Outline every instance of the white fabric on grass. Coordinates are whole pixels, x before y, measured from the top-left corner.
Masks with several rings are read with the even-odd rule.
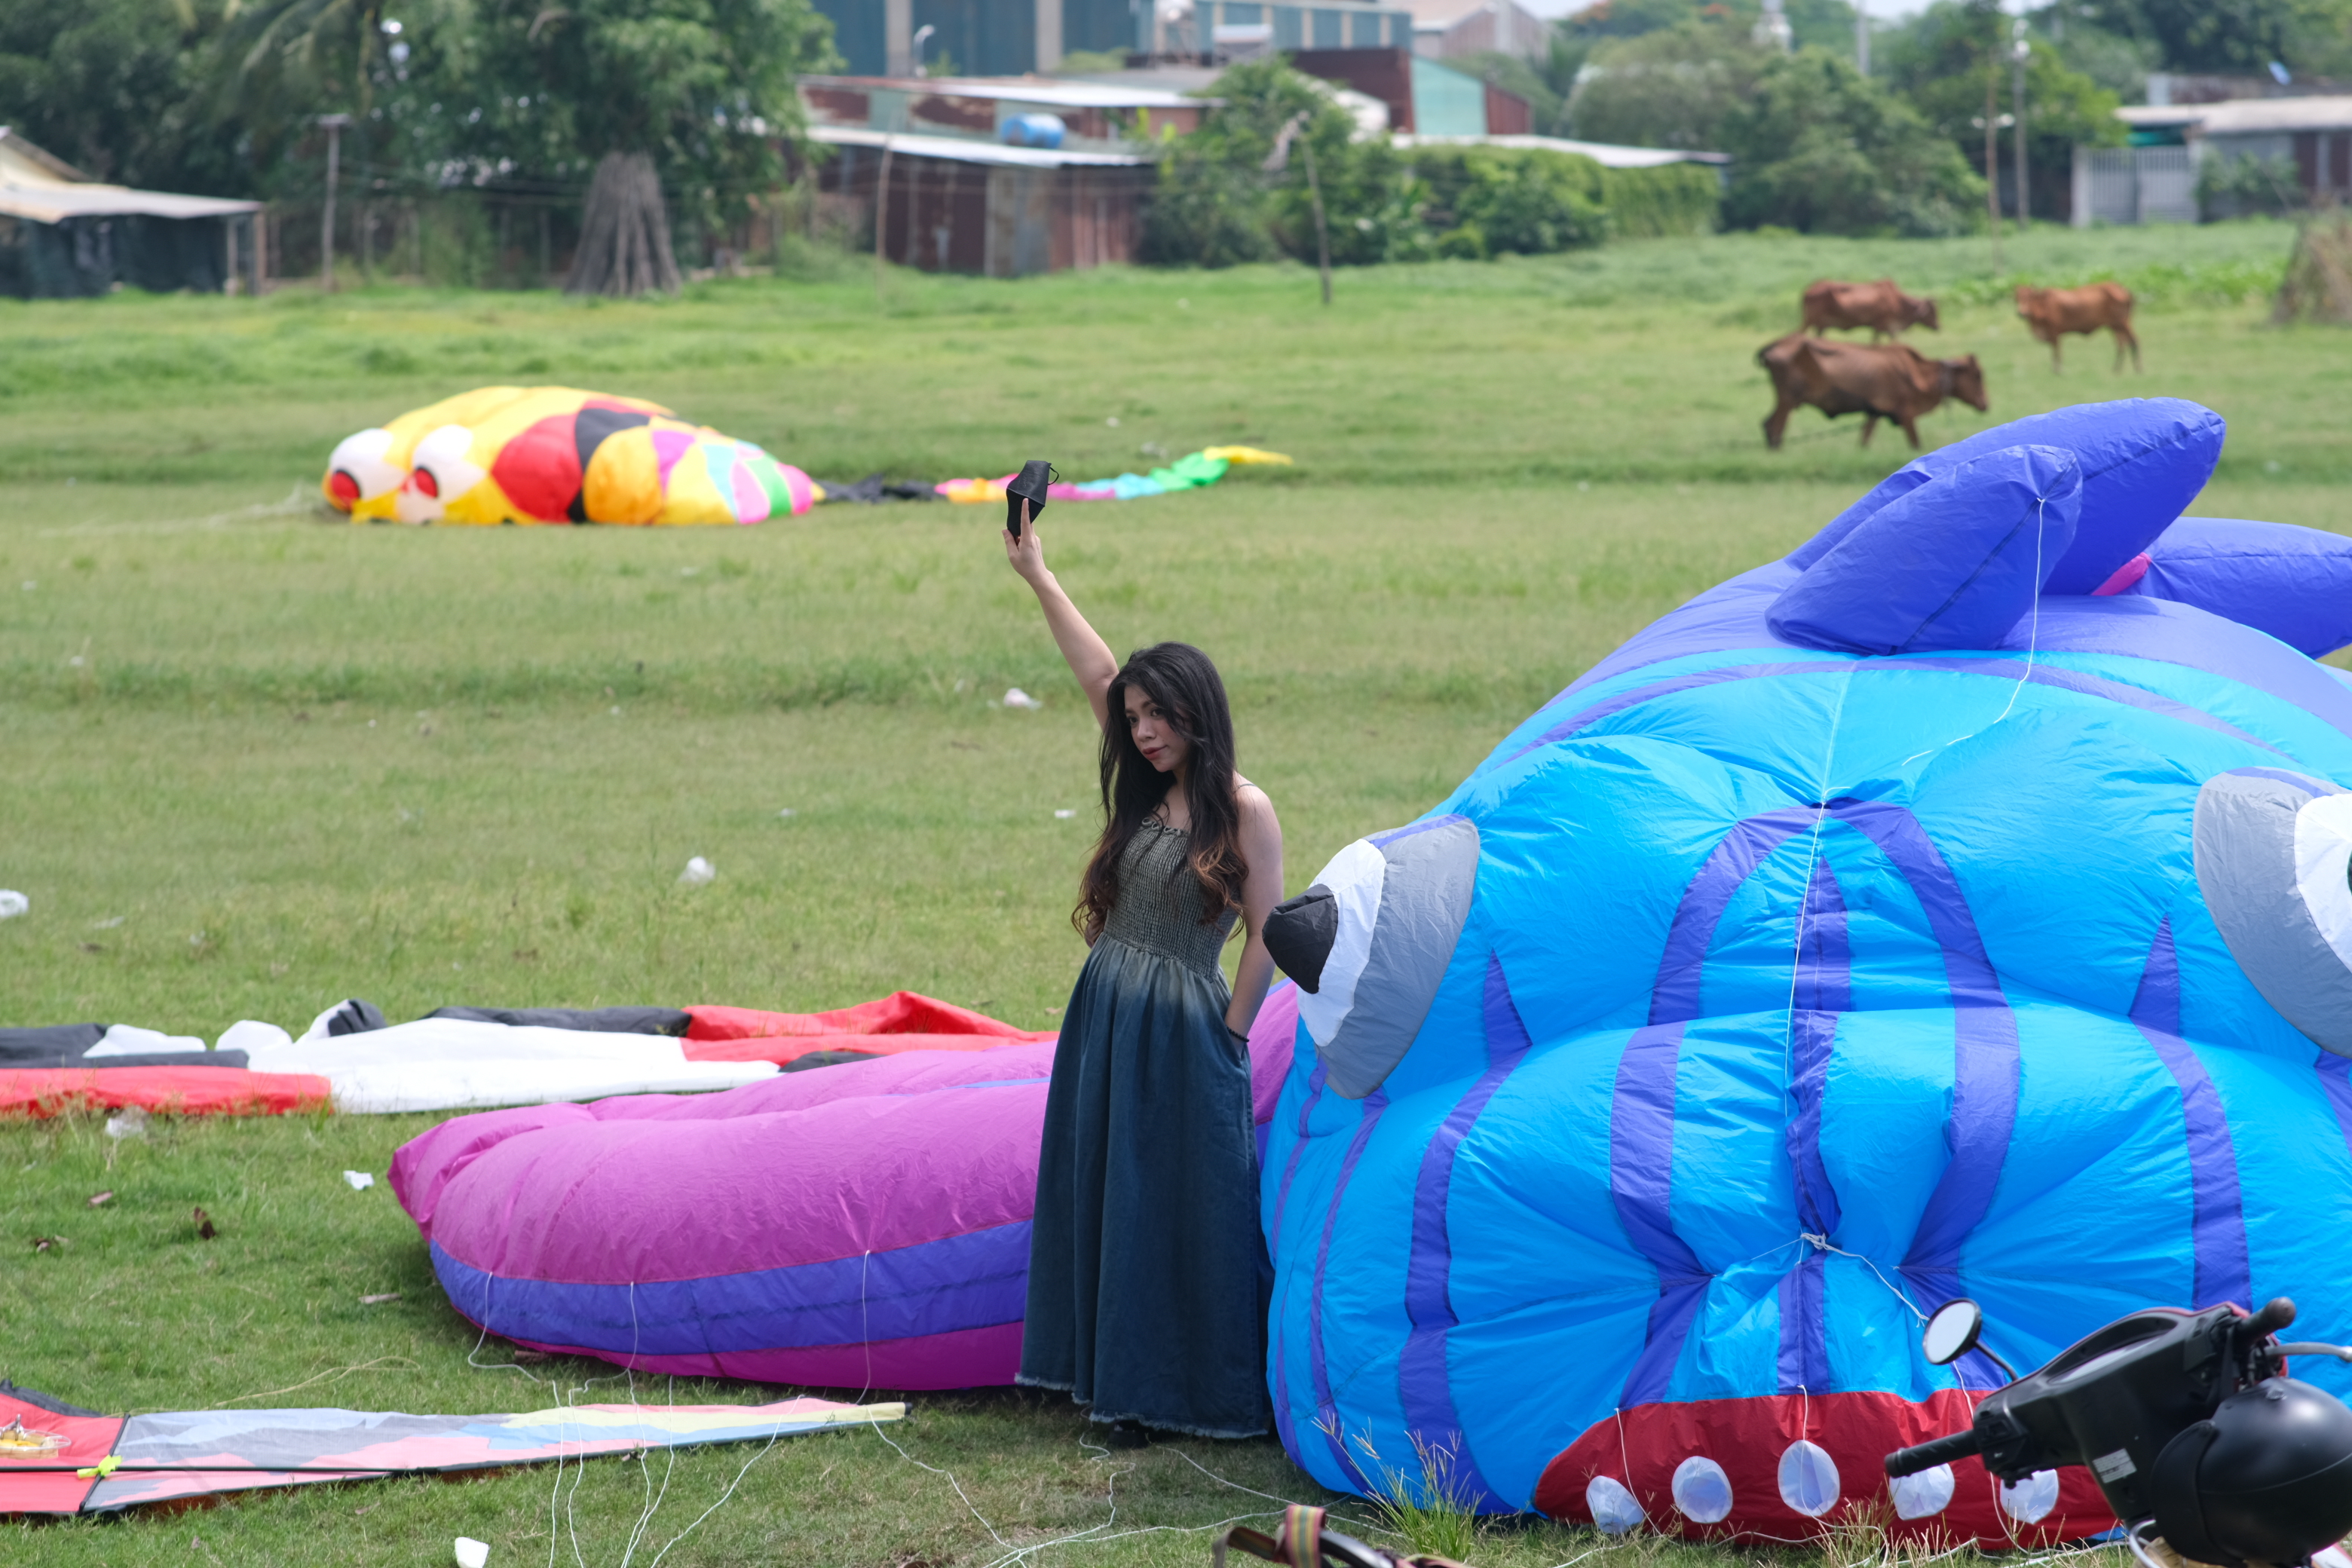
[[[428,1018],[376,1030],[263,1045],[249,1050],[248,1064],[257,1071],[310,1073],[328,1079],[337,1110],[353,1114],[472,1109],[583,1100],[635,1093],[711,1090],[735,1088],[775,1075],[779,1068],[767,1062],[689,1062],[677,1037],[499,1025],[473,1020]]]

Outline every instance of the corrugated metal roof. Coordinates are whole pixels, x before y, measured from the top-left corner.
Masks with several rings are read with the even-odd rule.
[[[100,184],[31,185],[0,183],[0,216],[49,224],[72,218],[141,216],[182,219],[231,216],[260,211],[261,203],[152,192]]]
[[[1428,135],[1399,134],[1393,140],[1398,146],[1480,145],[1518,150],[1546,150],[1582,155],[1611,168],[1648,168],[1685,162],[1711,164],[1729,163],[1729,155],[1721,153],[1634,147],[1525,134],[1461,135]]]
[[[2193,129],[2207,136],[2278,133],[2352,129],[2352,96],[2337,95],[2226,100],[2204,104],[2167,106],[2130,106],[2116,110],[2116,118],[2137,128],[2181,126]]]
[[[803,86],[833,86],[908,92],[911,94],[999,100],[1069,108],[1202,108],[1210,101],[1161,88],[1109,83],[1096,79],[930,78],[803,77]]]
[[[145,191],[89,181],[77,170],[5,127],[0,127],[0,216],[43,223],[58,223],[69,218],[135,216],[187,218],[227,216],[259,211],[260,203]]]
[[[861,127],[818,124],[808,128],[811,139],[826,144],[879,149],[887,142],[895,153],[986,165],[1044,168],[1073,166],[1137,166],[1150,161],[1136,155],[1014,147],[978,140],[914,134],[891,134]]]

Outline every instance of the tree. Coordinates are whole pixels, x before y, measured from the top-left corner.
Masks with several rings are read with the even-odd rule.
[[[201,110],[204,52],[221,26],[221,0],[82,0],[68,5],[51,0],[0,0],[0,121],[100,180],[208,194],[242,194],[249,179],[234,132],[214,123]]]
[[[1750,37],[1762,14],[1760,0],[1599,0],[1563,19],[1559,26],[1572,39],[1588,42],[1602,39],[1633,37],[1696,23],[1714,23]],[[1856,15],[1850,0],[1784,0],[1784,9],[1796,47],[1816,47],[1852,55]]]
[[[1890,35],[1885,44],[1888,82],[1981,174],[1984,152],[1983,119],[1988,74],[1994,76],[1999,112],[2009,113],[2012,99],[2011,21],[1995,0],[1938,0],[1907,26]],[[2030,168],[2043,194],[2031,205],[2046,216],[2054,212],[2059,184],[2068,177],[2074,144],[2114,145],[2123,142],[2126,130],[2114,116],[2117,95],[2068,67],[2048,39],[2031,39],[2025,86],[2027,152]],[[1997,166],[2010,168],[2016,130],[1996,128]]]
[[[1724,116],[1748,96],[1772,57],[1734,27],[1702,22],[1685,22],[1673,27],[1605,44],[1595,49],[1591,64],[1580,80],[1567,110],[1576,135],[1589,141],[1691,150],[1720,150]]]
[[[479,145],[515,170],[572,174],[596,164],[568,289],[629,293],[677,286],[663,186],[683,187],[682,205],[709,218],[740,215],[753,192],[772,187],[781,174],[772,139],[802,124],[794,78],[834,64],[830,23],[802,0],[573,0],[566,6],[532,0],[479,0]]]
[[[1985,188],[1956,149],[1907,105],[1857,73],[1851,63],[1825,51],[1810,49],[1770,60],[1757,79],[1752,92],[1723,116],[1722,148],[1735,158],[1725,220],[1734,226],[1779,226],[1811,232],[1929,237],[1962,233],[1973,226]]]
[[[2273,59],[2306,73],[2345,68],[2352,54],[2352,4],[2345,0],[2084,0],[2087,17],[2108,30],[2154,47],[2165,69],[2182,72],[2250,73],[2263,72]]]
[[[1213,84],[1223,107],[1210,110],[1196,132],[1177,139],[1160,161],[1153,201],[1146,217],[1141,253],[1150,262],[1222,267],[1287,254],[1311,258],[1316,243],[1304,158],[1294,156],[1278,174],[1262,168],[1284,124],[1301,110],[1310,117],[1300,137],[1312,147],[1323,197],[1333,262],[1344,266],[1386,260],[1398,229],[1410,222],[1398,161],[1384,137],[1358,142],[1354,119],[1335,101],[1328,85],[1295,69],[1277,57],[1234,65]]]

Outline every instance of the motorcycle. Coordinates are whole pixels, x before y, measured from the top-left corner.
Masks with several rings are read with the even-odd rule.
[[[1888,1454],[1885,1472],[1897,1479],[1975,1455],[1994,1476],[2014,1485],[2036,1472],[2072,1464],[2089,1467],[2142,1568],[2167,1568],[2154,1546],[2213,1568],[2301,1565],[2352,1531],[2352,1409],[2322,1389],[2286,1376],[2288,1355],[2327,1355],[2352,1363],[2352,1349],[2315,1342],[2280,1343],[2275,1335],[2296,1318],[2293,1300],[2276,1298],[2251,1315],[2230,1304],[2196,1312],[2149,1308],[2100,1329],[2023,1377],[1980,1343],[1984,1320],[1978,1304],[1965,1298],[1945,1304],[1928,1321],[1922,1339],[1927,1361],[1947,1366],[1972,1352],[1984,1356],[2011,1381],[1978,1403],[1969,1429]]]

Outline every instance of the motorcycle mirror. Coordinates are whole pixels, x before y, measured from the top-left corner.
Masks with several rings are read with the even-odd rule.
[[[1970,1299],[1960,1298],[1946,1303],[1930,1317],[1923,1332],[1923,1348],[1927,1360],[1936,1365],[1948,1365],[1976,1347],[1983,1326],[1981,1308]]]

